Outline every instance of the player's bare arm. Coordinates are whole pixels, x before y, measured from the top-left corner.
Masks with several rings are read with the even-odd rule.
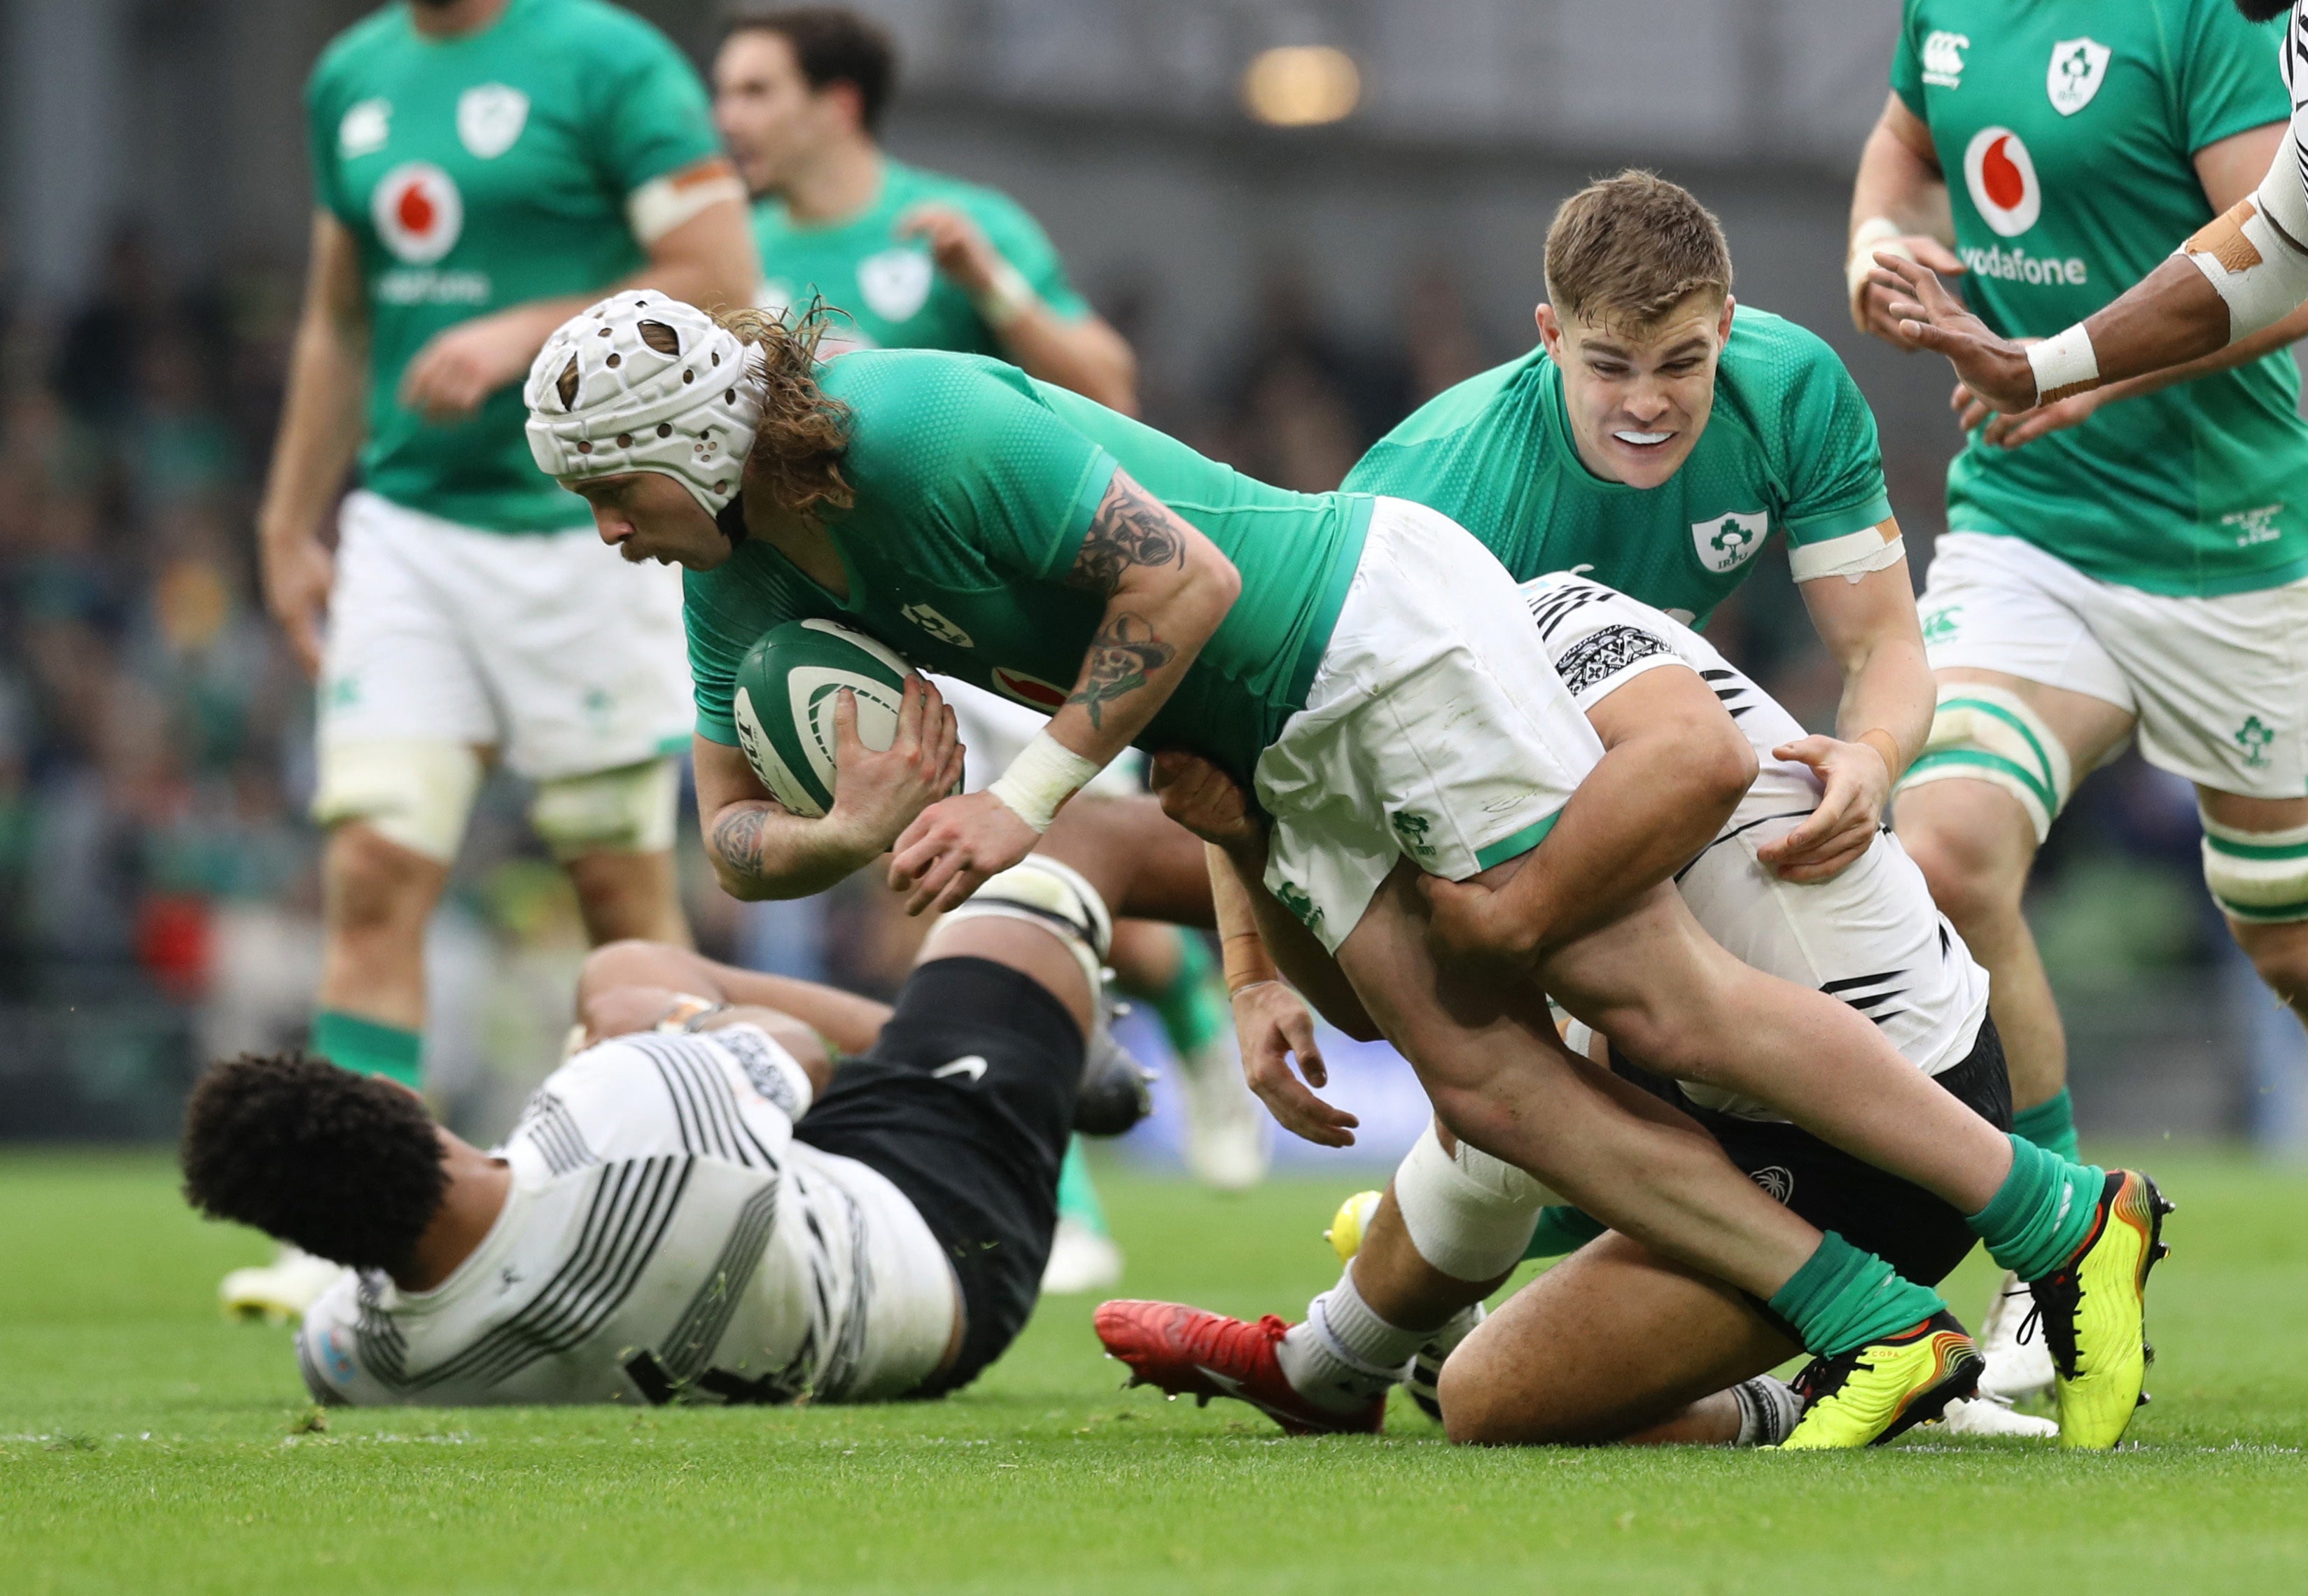
[[[635,939],[606,945],[588,955],[578,978],[577,1009],[594,1042],[624,1031],[596,1021],[590,1007],[596,1001],[635,987],[659,988],[739,1008],[776,1010],[804,1023],[842,1054],[862,1054],[871,1048],[892,1012],[888,1005],[814,982],[736,967],[711,960],[688,948]]]
[[[267,604],[307,675],[317,677],[321,666],[321,625],[333,578],[333,559],[321,538],[321,524],[333,504],[362,438],[369,327],[356,243],[342,223],[325,210],[315,211],[304,302],[295,338],[278,436],[257,522]]]
[[[1434,936],[1450,950],[1527,962],[1599,927],[1686,863],[1713,840],[1756,776],[1755,753],[1703,679],[1685,668],[1666,667],[1647,672],[1606,698],[1589,717],[1605,745],[1606,755],[1581,781],[1543,843],[1545,867],[1521,869],[1498,887],[1422,875],[1419,881],[1434,912]]]
[[[890,850],[903,830],[960,778],[963,753],[952,712],[926,680],[915,674],[905,684],[895,738],[886,751],[867,748],[857,735],[855,695],[844,690],[835,707],[837,786],[833,806],[821,819],[796,815],[775,802],[738,749],[699,737],[693,743],[702,834],[718,882],[732,896],[745,901],[804,897],[826,890]]]
[[[748,303],[760,272],[745,206],[726,160],[716,157],[673,177],[676,184],[703,185],[727,177],[732,194],[711,203],[647,244],[648,263],[628,278],[599,292],[536,300],[459,324],[435,336],[411,359],[402,377],[400,401],[438,424],[452,422],[471,414],[495,392],[521,378],[548,336],[568,318],[605,295],[635,288],[655,289],[675,298],[707,308]]]
[[[1834,738],[1814,736],[1775,748],[1774,755],[1813,765],[1825,783],[1820,807],[1802,825],[1759,850],[1759,857],[1793,882],[1814,882],[1830,878],[1861,857],[1881,827],[1892,785],[1920,752],[1928,736],[1934,706],[1934,684],[1926,661],[1908,565],[1904,558],[1854,581],[1834,574],[1803,582],[1799,589],[1820,636],[1842,672],[1844,686]],[[1887,543],[1899,536],[1895,520],[1880,528]]]
[[[1091,522],[1067,582],[1107,598],[1103,617],[1066,702],[1051,719],[1051,759],[1072,762],[1044,779],[1070,793],[1131,745],[1168,698],[1240,592],[1240,576],[1230,561],[1203,535],[1117,470]],[[1028,784],[1007,775],[990,789],[936,804],[905,831],[890,870],[892,887],[909,891],[909,913],[953,907],[990,876],[1022,859],[1048,822],[1038,811],[1047,795],[1013,789]]]
[[[1014,362],[1031,375],[1082,394],[1124,414],[1136,414],[1136,359],[1127,342],[1106,321],[1093,315],[1072,321],[1056,315],[1011,263],[998,252],[976,221],[956,207],[932,203],[917,206],[898,223],[900,237],[918,237],[929,245],[937,266],[969,295]]]
[[[1945,275],[1966,270],[1952,250],[1954,229],[1946,181],[1926,125],[1894,91],[1862,151],[1847,236],[1846,274],[1854,326],[1907,351],[1918,347],[1899,332],[1898,320],[1888,313],[1892,293],[1873,282],[1873,256],[1879,251],[1908,259]]]
[[[2193,164],[2216,217],[2147,278],[2060,338],[2076,346],[2070,364],[2054,368],[2048,355],[2028,356],[2026,344],[1998,338],[1959,305],[1930,274],[1912,262],[1880,257],[1871,280],[1890,297],[1886,308],[1913,344],[1946,354],[1964,384],[1957,401],[1969,420],[1979,415],[1966,401],[2001,414],[2045,410],[2031,427],[2016,423],[1990,440],[2014,446],[2086,416],[2100,403],[2146,393],[2255,359],[2308,333],[2308,316],[2297,294],[2286,288],[2287,306],[2239,322],[2233,305],[2254,306],[2267,298],[2259,286],[2225,297],[2197,257],[2218,262],[2223,281],[2235,284],[2254,272],[2277,273],[2308,289],[2308,229],[2303,229],[2296,156],[2280,122],[2232,135],[2197,152]],[[2289,231],[2265,195],[2285,193],[2295,221]],[[2245,233],[2246,224],[2273,230],[2266,252]],[[2038,364],[2054,372],[2054,389],[2044,391]]]

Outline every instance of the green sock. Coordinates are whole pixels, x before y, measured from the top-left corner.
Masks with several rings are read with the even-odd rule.
[[[2055,1269],[2077,1249],[2091,1229],[2106,1177],[2103,1169],[2064,1158],[2017,1134],[2009,1136],[2014,1158],[2008,1178],[1985,1209],[1969,1217],[1969,1223],[1995,1261],[2025,1281],[2034,1281]]]
[[[1908,1330],[1943,1310],[1945,1304],[1933,1291],[1901,1278],[1883,1259],[1857,1248],[1830,1230],[1809,1260],[1770,1298],[1768,1306],[1795,1328],[1806,1348],[1820,1357],[1839,1356]]]
[[[317,1013],[311,1031],[311,1050],[342,1068],[361,1074],[382,1075],[416,1090],[421,1084],[421,1034],[332,1009]]]
[[[1541,1210],[1537,1227],[1523,1255],[1526,1260],[1555,1257],[1573,1251],[1605,1232],[1606,1227],[1579,1208],[1565,1205],[1549,1205]]]
[[[2011,1133],[2070,1162],[2080,1162],[2079,1140],[2070,1091],[2064,1087],[2053,1097],[2028,1109],[2014,1113]]]
[[[1106,1218],[1089,1170],[1081,1136],[1072,1137],[1063,1163],[1056,1197],[1060,1219],[1072,1220],[1100,1237],[1109,1234]]]
[[[1183,1060],[1192,1057],[1213,1039],[1232,1029],[1232,1013],[1223,983],[1203,938],[1194,932],[1177,931],[1181,954],[1179,971],[1165,990],[1145,995],[1160,1021],[1173,1051]]]

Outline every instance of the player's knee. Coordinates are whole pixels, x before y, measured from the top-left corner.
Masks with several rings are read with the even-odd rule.
[[[558,859],[566,862],[589,855],[660,854],[672,849],[676,833],[680,778],[678,764],[669,757],[614,770],[538,781],[529,812],[533,828]]]
[[[1927,822],[1899,827],[1899,841],[1924,876],[1935,904],[1960,928],[2018,912],[2028,861],[2006,858],[2006,851],[1975,828]]]
[[[325,861],[327,911],[331,930],[340,936],[419,936],[446,873],[444,866],[400,844],[364,822],[340,824],[332,834]]]

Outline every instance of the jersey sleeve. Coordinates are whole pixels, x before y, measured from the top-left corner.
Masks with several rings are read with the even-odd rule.
[[[305,94],[308,149],[316,205],[350,225],[354,219],[348,215],[339,183],[339,133],[344,110],[330,69],[331,57],[325,55],[307,82]]]
[[[992,246],[1027,280],[1047,307],[1063,321],[1078,322],[1091,315],[1091,307],[1072,284],[1058,252],[1037,220],[1021,206],[1004,195],[988,194],[973,210]]]
[[[1921,119],[1928,120],[1922,73],[1916,0],[1908,0],[1902,8],[1901,26],[1896,41],[1890,75],[1890,87],[1912,113]]]
[[[595,156],[606,185],[622,198],[655,179],[720,156],[705,91],[690,64],[661,32],[638,18],[619,18],[622,26],[602,33],[603,47],[586,68],[596,89],[593,117]]]
[[[870,494],[884,505],[917,505],[944,533],[1007,574],[1035,582],[1055,581],[1067,574],[1118,464],[1113,454],[1042,403],[1021,372],[983,358],[911,351],[883,355],[875,375],[853,402],[853,440],[845,463],[861,498]]]
[[[1521,591],[1547,653],[1578,708],[1584,713],[1637,676],[1665,666],[1687,665],[1675,649],[1670,633],[1655,612],[1602,585],[1556,574],[1523,584]]]
[[[1782,475],[1788,495],[1780,513],[1787,539],[1798,548],[1874,529],[1891,517],[1876,424],[1871,410],[1839,358],[1817,336],[1802,332],[1797,355],[1799,374],[1785,399]]]
[[[747,568],[755,557],[742,550],[732,560],[712,572],[685,572],[685,623],[696,710],[695,733],[711,741],[734,747],[740,743],[734,720],[735,672],[746,652],[763,633],[787,621],[805,617],[807,612],[779,582]]]
[[[2175,63],[2185,147],[2192,155],[2210,144],[2250,129],[2288,120],[2293,110],[2282,81],[2278,49],[2289,17],[2270,25],[2247,22],[2228,0],[2192,0],[2187,40]]]

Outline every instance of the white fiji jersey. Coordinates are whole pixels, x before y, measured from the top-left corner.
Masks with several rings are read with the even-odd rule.
[[[1832,881],[1810,884],[1789,884],[1757,858],[1758,848],[1793,828],[1817,806],[1822,784],[1809,766],[1773,759],[1771,749],[1807,735],[1791,715],[1689,627],[1606,586],[1571,574],[1550,574],[1523,584],[1522,591],[1557,670],[1582,712],[1647,669],[1678,663],[1697,671],[1736,720],[1758,755],[1760,774],[1716,841],[1675,877],[1682,894],[1702,927],[1736,958],[1768,973],[1823,991],[1868,1015],[1908,1060],[1933,1075],[1961,1063],[1973,1048],[1987,1005],[1988,979],[1933,902],[1921,873],[1888,831]],[[1688,1095],[1704,1106],[1760,1120],[1782,1117],[1762,1104],[1688,1082]]]
[[[406,1293],[377,1272],[345,1278],[306,1314],[298,1341],[299,1363],[313,1394],[323,1402],[444,1404],[870,1400],[903,1395],[935,1369],[952,1334],[957,1291],[940,1246],[912,1204],[877,1171],[794,1141],[791,1128],[810,1100],[810,1083],[796,1060],[756,1027],[735,1025],[693,1036],[643,1033],[609,1040],[575,1056],[543,1083],[502,1148],[513,1176],[506,1206],[479,1247],[436,1290]]]

